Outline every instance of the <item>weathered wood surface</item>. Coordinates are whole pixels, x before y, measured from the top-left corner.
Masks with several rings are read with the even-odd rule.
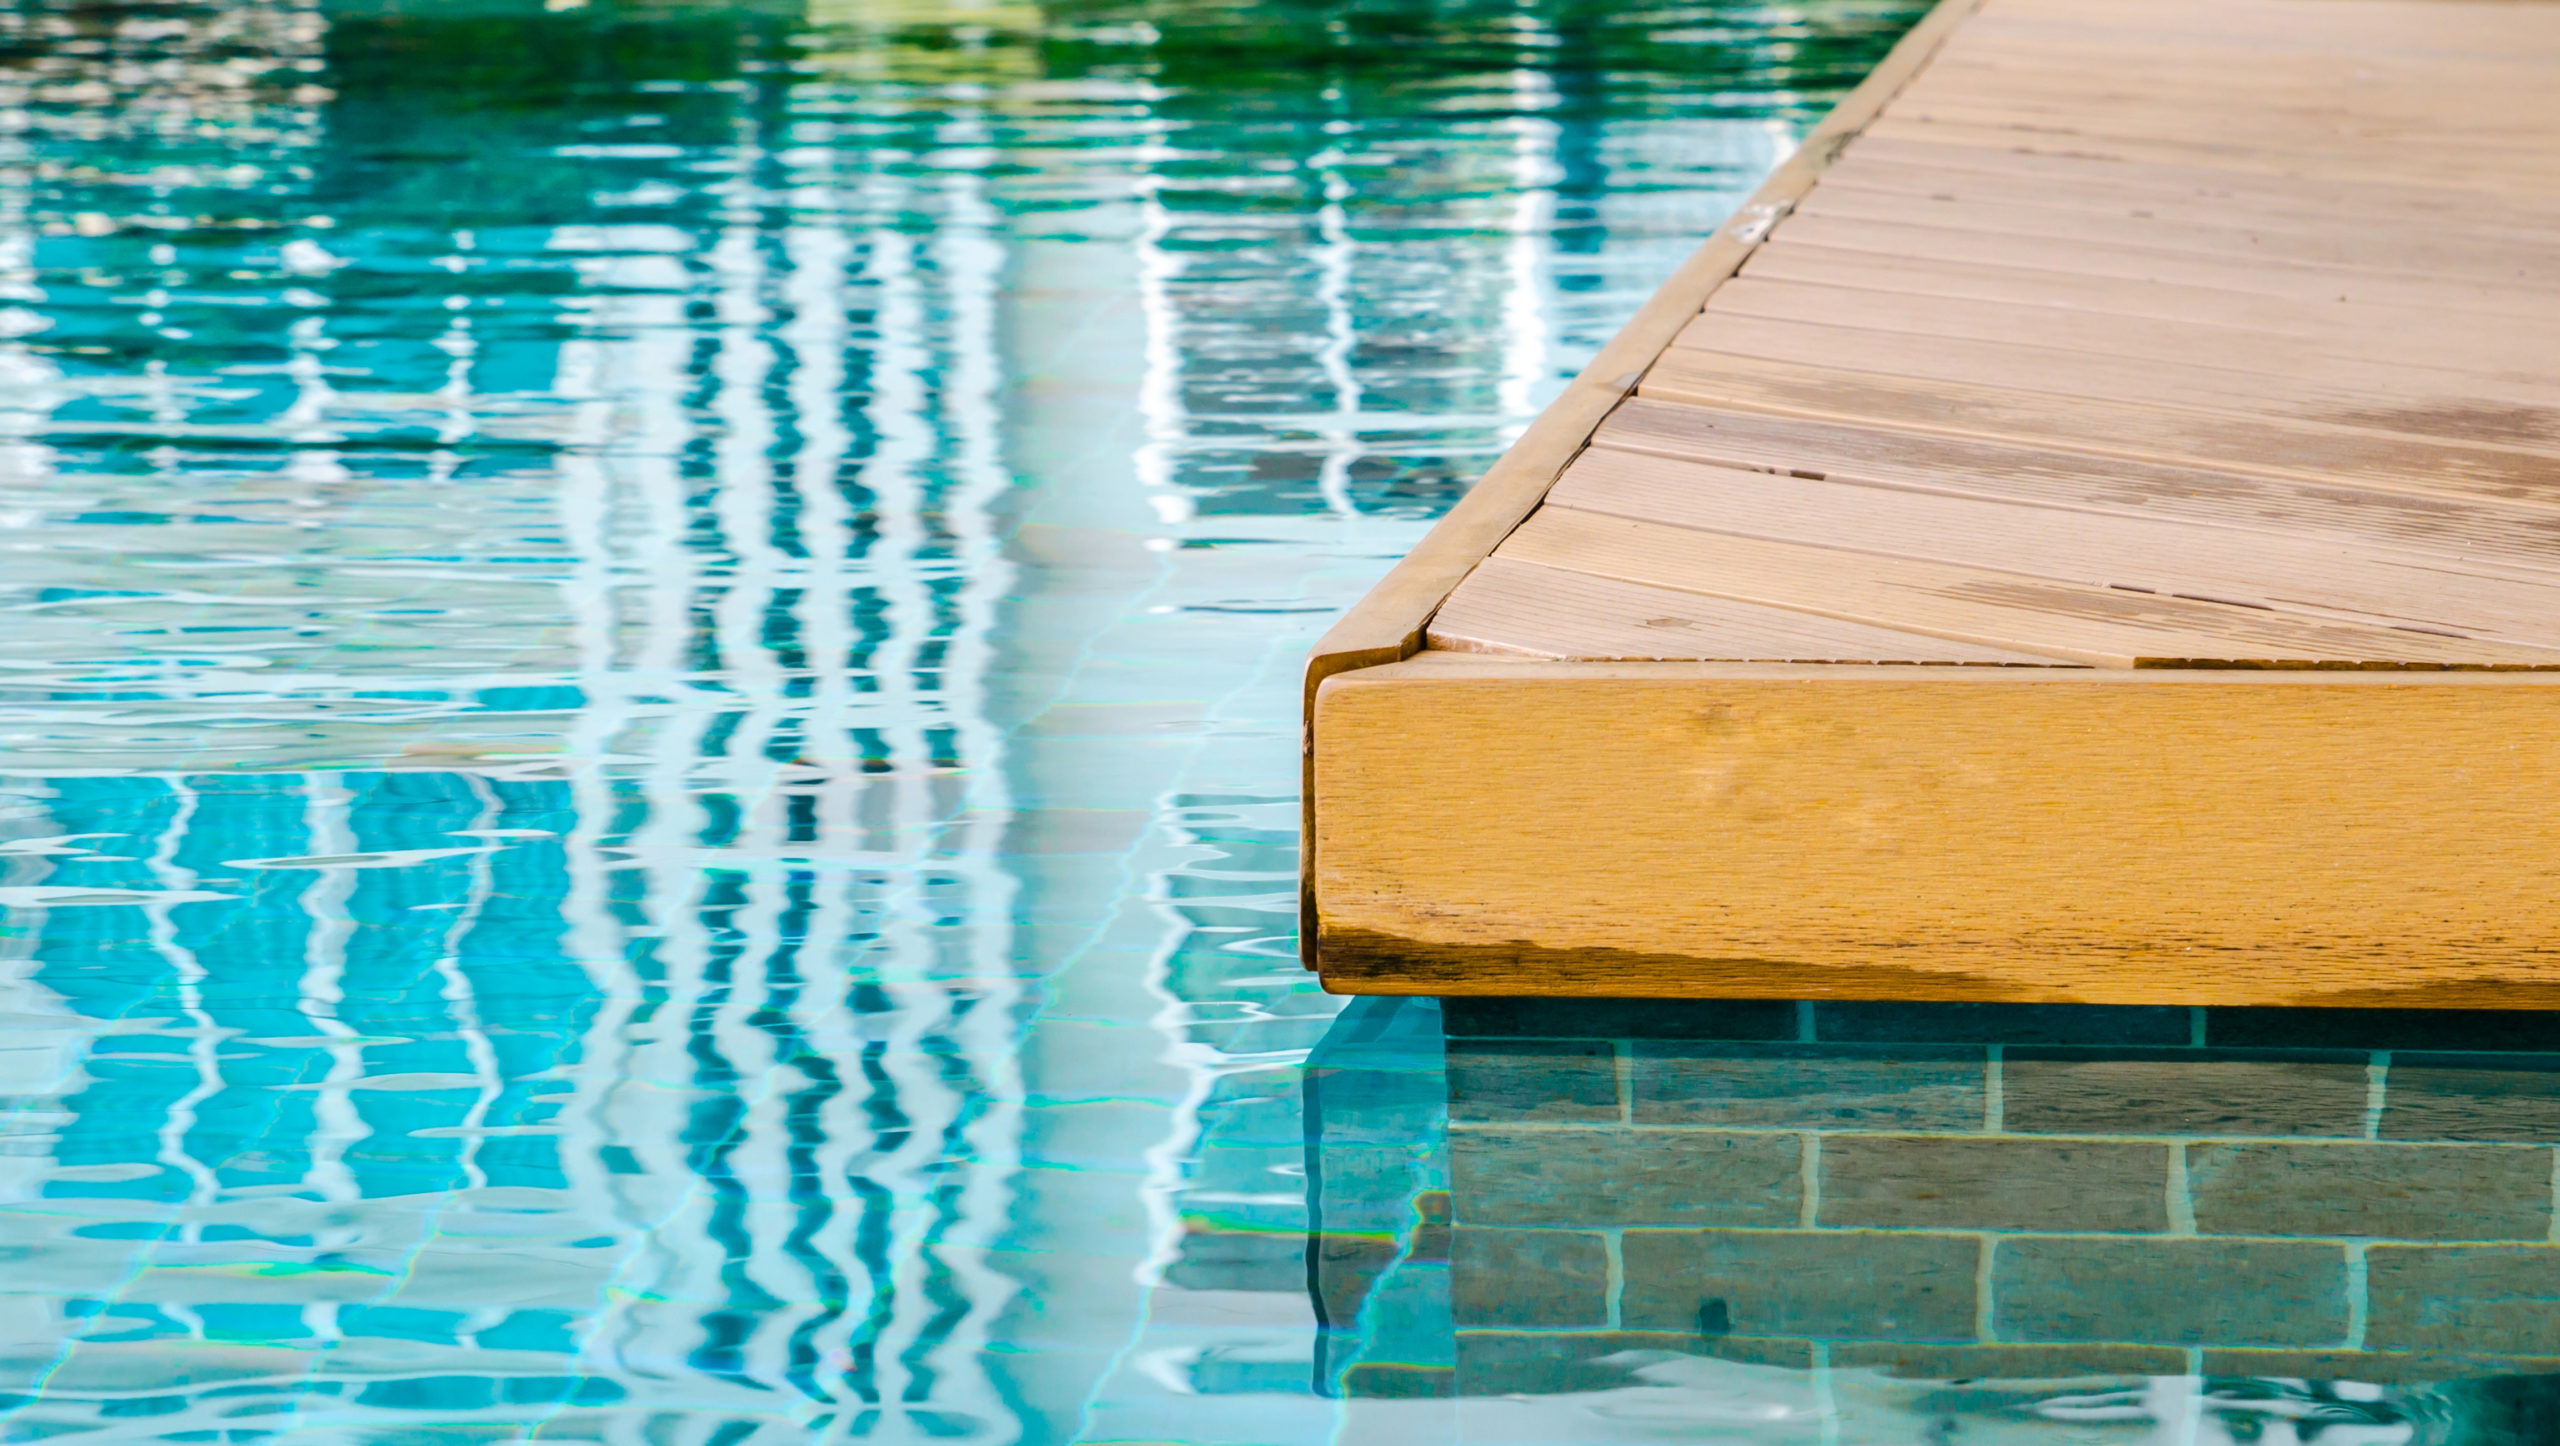
[[[2443,0],[1946,0],[1383,586],[1325,640],[1309,670],[1307,941],[1329,987],[1392,992],[1812,993],[2227,1002],[2435,1000],[2560,1007],[2560,915],[2533,901],[2553,841],[2522,802],[2560,755],[2560,303],[2560,5]],[[1732,708],[1769,721],[1740,755],[1700,742]],[[1742,793],[1694,782],[1749,775]]]
[[[1322,691],[1317,770],[1323,965],[1329,987],[1386,992],[2560,1007],[2560,679],[2540,674],[2247,673],[1998,667],[1916,668],[1516,662],[1427,651],[1406,663],[1337,676]]]

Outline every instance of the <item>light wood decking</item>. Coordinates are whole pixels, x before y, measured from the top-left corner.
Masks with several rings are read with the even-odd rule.
[[[2560,4],[2408,0],[1944,0],[1394,572],[1325,638],[1309,668],[1306,941],[1328,987],[1343,991],[2560,1007]]]

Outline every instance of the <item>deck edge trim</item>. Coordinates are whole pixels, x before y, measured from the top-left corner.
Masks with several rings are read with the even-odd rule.
[[[1345,672],[1400,661],[1421,650],[1429,620],[1453,589],[1535,509],[1560,475],[1720,285],[1734,274],[1851,140],[1873,123],[1984,1],[1938,0],[1865,77],[1809,131],[1803,141],[1649,299],[1437,524],[1319,639],[1306,666],[1301,703],[1300,953],[1304,967],[1317,971],[1320,930],[1315,885],[1314,721],[1317,690],[1327,679]]]

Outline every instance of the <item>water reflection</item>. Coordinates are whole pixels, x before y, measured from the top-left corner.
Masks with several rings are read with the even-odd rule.
[[[29,1],[0,11],[0,1369],[0,1437],[234,1441],[1607,1440],[2547,1440],[2549,1144],[2548,1040],[2536,1022],[2218,1017],[1823,1010],[1605,1011],[1460,1005],[1454,1050],[1430,1005],[1336,1009],[1294,961],[1297,666],[1316,630],[1409,542],[1917,7],[1513,4],[633,4]]]
[[[1354,1004],[1307,1071],[1318,1240],[1312,1289],[1333,1330],[1329,1384],[1391,1419],[1443,1397],[1438,1426],[1465,1440],[1848,1442],[2089,1440],[2506,1443],[2546,1440],[2560,1409],[2559,1133],[2560,1023],[2532,1014],[1459,1000]]]
[[[0,1436],[146,1440],[1320,1440],[1356,1430],[1326,1382],[1358,1335],[1309,1299],[1302,1062],[1335,1013],[1293,958],[1296,666],[1318,627],[1380,572],[1918,7],[1426,2],[1241,8],[1145,0],[693,4],[556,0],[30,0],[0,9],[0,1086]]]

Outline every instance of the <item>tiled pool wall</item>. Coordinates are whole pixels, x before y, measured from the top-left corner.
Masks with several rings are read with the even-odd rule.
[[[1339,1319],[1370,1281],[1444,1260],[1451,1340],[1445,1361],[1393,1344],[1344,1371],[1350,1393],[1491,1395],[1611,1390],[1655,1352],[1801,1370],[1873,1370],[1912,1378],[2247,1377],[2397,1383],[2560,1371],[2560,1026],[2533,1014],[1843,1004],[1454,1000],[1445,1002],[1446,1194],[1409,1194],[1404,1237],[1321,1241],[1314,1286]],[[1329,1116],[1317,1123],[1328,1167],[1384,1152]],[[1357,1197],[1375,1215],[1376,1170],[1319,1200],[1326,1221]],[[1415,1090],[1391,1065],[1371,1071],[1380,1099]]]

